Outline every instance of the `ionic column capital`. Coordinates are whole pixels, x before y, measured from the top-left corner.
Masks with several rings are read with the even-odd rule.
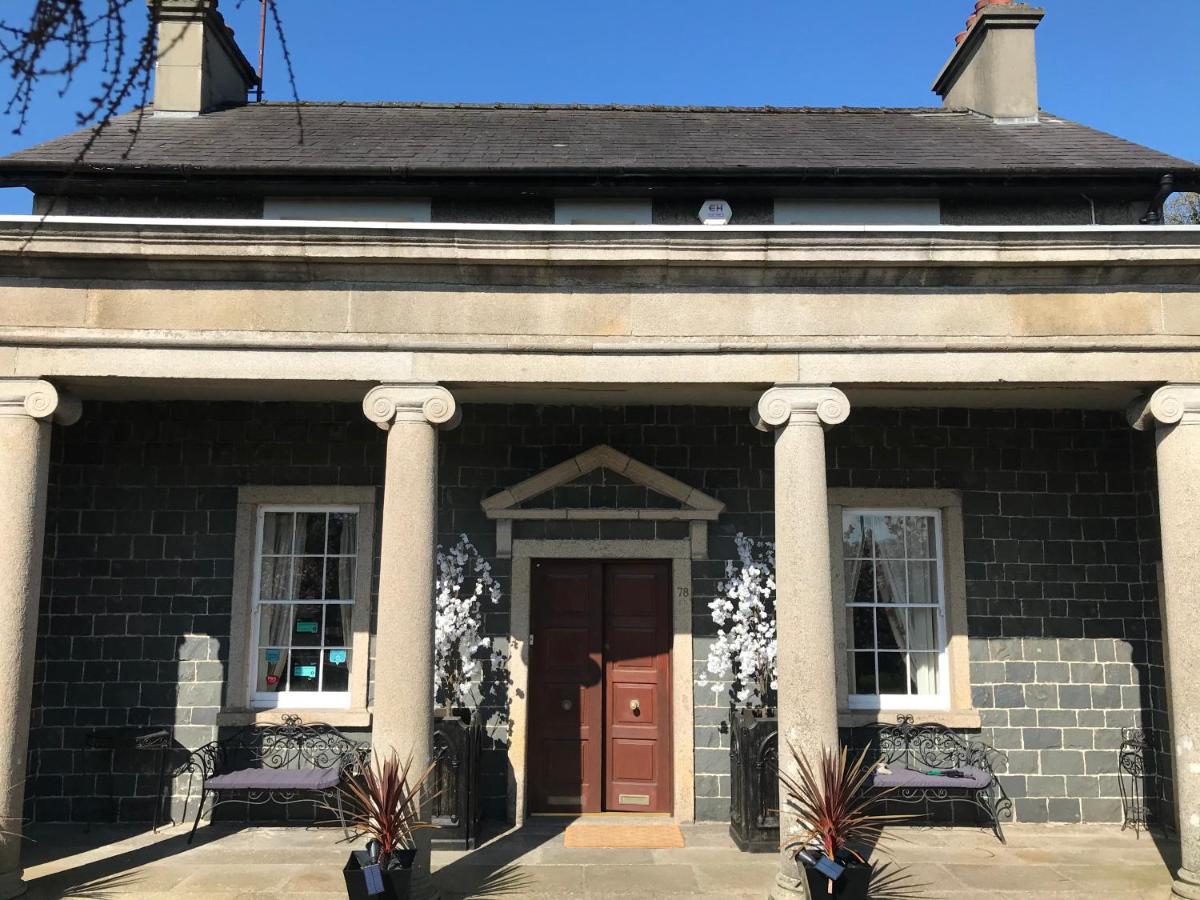
[[[456,427],[461,418],[461,412],[453,396],[447,389],[435,384],[384,384],[371,389],[364,399],[363,406],[365,416],[384,430],[388,430],[396,423],[424,423],[447,430]]]
[[[82,410],[80,401],[72,395],[58,390],[54,385],[45,380],[24,378],[0,378],[0,416],[26,416],[39,420],[49,420],[64,425],[72,425],[80,419]]]
[[[1127,412],[1127,418],[1132,427],[1139,430],[1148,430],[1155,426],[1191,425],[1200,424],[1200,384],[1172,384],[1160,388],[1147,397],[1143,397],[1131,404]]]
[[[817,386],[784,384],[774,386],[764,393],[751,413],[751,421],[759,430],[766,431],[792,424],[823,426],[827,427],[842,423],[848,418],[850,411],[850,402],[843,392],[831,386]]]

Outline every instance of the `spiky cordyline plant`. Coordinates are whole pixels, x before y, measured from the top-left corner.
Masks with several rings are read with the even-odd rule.
[[[847,748],[843,747],[836,753],[828,748],[823,749],[818,773],[814,771],[807,759],[790,747],[799,775],[796,779],[781,771],[780,778],[786,790],[788,807],[799,820],[801,831],[784,846],[794,855],[816,844],[830,860],[848,857],[864,865],[868,862],[859,847],[866,849],[882,840],[882,827],[889,822],[912,818],[906,815],[887,815],[873,812],[872,807],[892,791],[869,792],[870,779],[877,766],[866,764],[867,747],[851,763]],[[830,880],[829,893],[834,889]]]
[[[381,760],[376,756],[354,777],[349,779],[343,791],[347,817],[358,834],[379,843],[381,859],[385,860],[395,851],[415,849],[415,831],[436,827],[421,820],[421,794],[437,763],[432,763],[418,776],[410,778],[413,763],[411,755],[402,765],[396,751],[392,752]]]

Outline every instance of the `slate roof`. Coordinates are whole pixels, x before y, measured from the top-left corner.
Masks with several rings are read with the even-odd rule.
[[[1169,171],[1200,178],[1200,166],[1048,114],[1039,124],[998,126],[975,113],[940,109],[858,109],[376,104],[301,104],[303,143],[294,103],[249,104],[192,118],[145,117],[131,146],[137,113],[120,116],[90,149],[83,168],[97,174],[359,175],[381,177],[527,174],[539,176],[595,173],[697,175],[945,176],[1155,177]],[[0,178],[13,184],[23,175],[64,169],[73,165],[89,133],[77,132],[0,159]]]

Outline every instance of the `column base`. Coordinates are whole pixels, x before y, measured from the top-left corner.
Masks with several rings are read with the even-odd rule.
[[[1172,889],[1172,896],[1189,900],[1200,900],[1200,875],[1182,867],[1177,873]]]
[[[0,874],[0,900],[11,900],[26,894],[28,886],[22,877],[24,871],[18,870]]]
[[[810,900],[811,896],[808,887],[807,878],[802,877],[798,879],[780,871],[776,876],[776,881],[766,900]]]
[[[776,880],[767,900],[810,900],[811,896],[808,885],[807,876],[804,868],[797,858],[785,851],[780,854],[780,868],[776,875]]]

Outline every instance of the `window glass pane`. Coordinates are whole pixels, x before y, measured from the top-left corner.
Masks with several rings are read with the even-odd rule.
[[[916,604],[935,604],[939,603],[937,579],[937,562],[908,562],[908,602]]]
[[[324,630],[324,645],[328,647],[348,646],[352,635],[351,620],[353,607],[349,604],[329,604],[325,607]]]
[[[315,692],[319,690],[319,681],[321,658],[321,650],[292,650],[290,661],[290,690],[298,692]]]
[[[353,555],[356,551],[356,513],[330,513],[328,523],[328,538],[327,553],[335,555]]]
[[[847,601],[857,603],[875,603],[874,570],[873,562],[860,560],[846,563]]]
[[[354,596],[354,586],[356,561],[352,556],[343,558],[331,558],[326,560],[325,573],[325,600],[352,600]]]
[[[296,583],[294,593],[295,599],[305,600],[322,598],[322,586],[324,566],[324,557],[301,557],[297,561]]]
[[[322,606],[313,604],[296,605],[291,644],[297,647],[320,647],[323,629],[322,612]]]
[[[264,557],[261,561],[259,595],[260,600],[287,600],[291,598],[290,574],[293,567],[293,558],[286,557]]]
[[[323,512],[299,512],[297,516],[297,554],[321,554],[325,552],[325,525],[327,514]]]
[[[290,643],[289,638],[291,627],[291,618],[292,606],[284,604],[265,604],[260,607],[259,636],[259,647],[275,646],[286,646]]]
[[[292,552],[292,542],[294,514],[290,512],[264,512],[263,525],[262,554],[288,554]]]
[[[888,649],[897,650],[906,648],[905,633],[907,629],[903,610],[881,608],[877,610],[876,623],[877,645],[880,649]]]
[[[877,602],[888,604],[899,604],[904,603],[906,587],[905,564],[902,560],[882,559],[875,564],[875,578],[877,597]]]
[[[939,692],[938,655],[934,653],[910,653],[911,694],[934,695]]]
[[[906,686],[907,679],[905,653],[881,652],[878,655],[879,679],[879,692],[885,694],[904,694],[908,693]]]
[[[258,665],[257,691],[263,693],[276,693],[286,689],[287,680],[288,650],[276,647],[259,650]]]
[[[929,559],[934,557],[934,518],[927,516],[909,516],[904,518],[904,525],[906,554],[909,559]]]
[[[855,649],[871,649],[875,647],[874,609],[870,607],[854,607],[849,611],[852,619],[850,646]]]
[[[908,648],[913,650],[930,651],[939,651],[938,632],[938,621],[937,610],[933,608],[913,608],[908,610],[908,618],[910,626],[908,637]]]
[[[845,514],[843,518],[843,557],[847,560],[863,556],[863,525],[862,516],[853,514]]]
[[[346,649],[331,649],[324,652],[323,691],[349,691],[349,665],[350,651]]]
[[[867,526],[873,537],[876,558],[883,559],[904,559],[904,538],[902,520],[894,516],[871,516],[866,518]]]
[[[849,653],[850,681],[852,692],[858,694],[873,695],[878,693],[875,672],[875,659],[873,653]]]

